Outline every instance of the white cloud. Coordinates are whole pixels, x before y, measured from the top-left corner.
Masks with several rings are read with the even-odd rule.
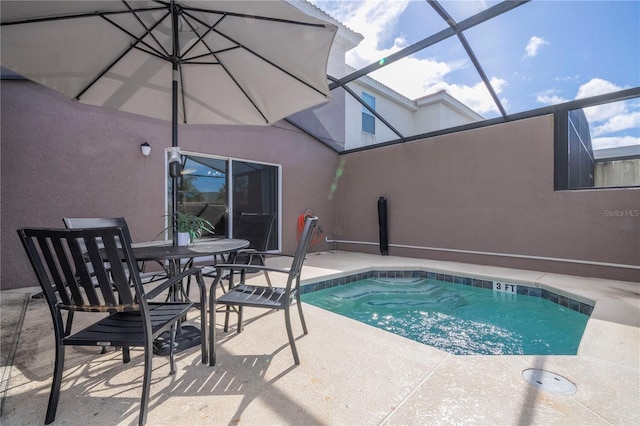
[[[385,0],[381,1],[349,2],[339,2],[342,6],[336,11],[332,11],[336,18],[346,25],[364,36],[364,40],[354,49],[347,53],[346,62],[357,69],[370,64],[397,51],[406,46],[406,40],[401,36],[394,39],[392,46],[385,49],[381,48],[381,41],[387,38],[388,34],[392,31],[399,17],[408,5],[408,0],[399,1],[395,0]],[[345,6],[344,3],[351,3],[351,6]]]
[[[536,95],[536,100],[541,103],[547,105],[553,105],[565,102],[569,101],[568,100],[556,94],[553,89],[541,92]]]
[[[634,112],[622,112],[611,117],[603,124],[598,126],[591,126],[592,134],[596,136],[632,129],[640,126],[640,111],[636,111]]]
[[[577,93],[576,98],[577,99],[585,98],[613,92],[618,91],[623,89],[623,87],[618,86],[608,81],[598,78],[593,78],[588,82],[580,86]]]
[[[549,43],[541,37],[532,36],[529,40],[525,49],[525,57],[535,57],[543,46]]]
[[[467,65],[460,63],[447,63],[410,57],[373,72],[369,75],[378,81],[391,87],[397,92],[410,99],[414,99],[443,90],[481,115],[491,112],[500,113],[494,101],[483,82],[479,82],[472,86],[455,84],[451,84],[444,81],[444,77],[456,67],[461,67]],[[498,96],[507,84],[505,80],[493,77],[491,83]],[[507,99],[501,99],[503,106],[508,110],[508,103]]]
[[[413,57],[408,57],[401,61],[393,63],[370,74],[371,77],[390,87],[407,98],[415,99],[436,91],[432,88],[437,84],[452,70],[446,63],[432,60],[420,59]]]
[[[621,146],[640,145],[640,137],[628,135],[629,131],[637,132],[640,127],[640,112],[637,106],[628,101],[618,101],[611,103],[584,108],[583,110],[589,122],[592,136],[592,144],[595,149],[611,148]],[[595,78],[579,87],[576,99],[590,97],[625,89],[603,79]],[[615,135],[619,134],[628,133],[625,135]]]
[[[585,115],[591,124],[598,123],[608,120],[625,113],[626,108],[624,100],[622,101],[592,107],[584,108]],[[597,78],[594,78],[579,87],[576,99],[586,98],[621,90],[624,89],[608,81]]]
[[[622,136],[620,137],[600,137],[592,139],[592,145],[593,149],[602,149],[619,147],[623,146],[640,145],[640,138],[631,136]]]
[[[554,81],[561,82],[579,82],[580,78],[580,74],[576,74],[572,76],[559,77],[555,77],[554,80]]]
[[[499,112],[491,96],[483,82],[480,82],[473,86],[469,86],[451,85],[450,94],[480,114],[484,114],[488,112]],[[503,87],[508,84],[505,80],[493,77],[489,80],[495,92],[499,95],[502,91]],[[503,107],[508,108],[506,100],[502,98]]]
[[[632,127],[638,127],[638,117],[634,115],[633,118],[624,119],[622,116],[626,113],[627,107],[624,101],[584,108],[584,111],[590,123],[599,123],[617,117],[617,123],[625,122],[630,123],[634,118],[636,122]],[[579,87],[577,94],[574,99],[578,99],[590,97],[622,90],[623,88],[605,80],[594,78]],[[537,93],[536,100],[541,103],[547,105],[553,105],[571,101],[559,95],[555,89],[551,89]],[[612,124],[607,127],[619,126],[619,124]]]

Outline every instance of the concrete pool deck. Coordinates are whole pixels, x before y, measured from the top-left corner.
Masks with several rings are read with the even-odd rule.
[[[640,425],[640,284],[458,263],[342,252],[310,253],[303,269],[303,282],[312,282],[372,269],[418,269],[478,278],[497,278],[517,284],[542,287],[586,302],[596,302],[576,356],[455,356],[306,304],[304,310],[310,334],[303,336],[295,312],[292,318],[302,365],[295,367],[288,347],[282,312],[246,311],[242,334],[218,332],[217,366],[202,366],[197,347],[176,355],[177,375],[168,376],[168,358],[155,356],[148,424],[234,424],[359,425],[392,424],[605,425]],[[53,340],[49,313],[44,299],[32,300],[28,294],[39,289],[4,290],[0,293],[2,328],[2,414],[0,424],[7,425],[43,424],[53,366]],[[131,365],[122,365],[120,353],[112,351],[100,356],[98,348],[67,348],[65,371],[55,424],[137,424],[142,370],[141,352],[133,349]],[[523,379],[522,370],[535,367],[560,375],[578,386],[575,395],[561,395],[538,390]],[[271,260],[277,266],[281,259]]]

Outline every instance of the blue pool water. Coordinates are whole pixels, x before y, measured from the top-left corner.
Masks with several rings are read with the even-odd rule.
[[[396,334],[459,355],[474,354],[575,355],[589,316],[538,297],[500,292],[430,279],[384,279],[370,278],[363,280],[303,294],[302,301]]]

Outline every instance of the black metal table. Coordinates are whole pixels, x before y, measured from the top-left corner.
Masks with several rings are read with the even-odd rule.
[[[199,257],[216,256],[228,255],[249,246],[249,241],[242,239],[230,239],[225,238],[221,239],[205,240],[196,242],[187,246],[173,246],[170,241],[132,244],[133,253],[136,260],[143,261],[153,260],[161,262],[168,261],[176,265],[176,261],[189,260]],[[180,261],[176,266],[180,266]]]
[[[190,265],[196,258],[222,256],[227,258],[239,250],[246,248],[251,244],[248,240],[240,239],[226,239],[219,239],[198,241],[188,246],[175,246],[169,241],[132,244],[133,256],[139,261],[155,261],[161,264],[168,262],[166,269],[168,275],[173,276],[180,272],[183,265]],[[177,333],[175,340],[177,344],[175,351],[183,350],[200,344],[200,331],[194,326],[182,326]],[[169,335],[154,341],[154,353],[162,355],[169,354]],[[201,300],[199,309],[207,309],[206,300]],[[173,294],[185,296],[181,288],[180,291]]]

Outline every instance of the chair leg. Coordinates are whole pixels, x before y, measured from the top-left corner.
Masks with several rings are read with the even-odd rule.
[[[175,337],[176,335],[176,323],[175,323],[171,326],[170,333],[170,343],[169,352],[170,370],[169,374],[174,376],[175,372],[174,350]]]
[[[226,305],[225,319],[224,326],[224,332],[228,332],[229,318],[231,309],[230,305]]]
[[[75,311],[70,310],[67,314],[66,323],[64,330],[64,335],[65,337],[70,335],[73,320]]]
[[[204,365],[208,362],[207,345],[207,319],[206,310],[207,308],[206,287],[201,275],[197,275],[196,280],[200,294],[199,298],[200,304],[199,308],[200,310],[200,319],[201,325],[200,329],[201,333],[201,354],[202,364]]]
[[[56,342],[55,355],[55,362],[53,378],[50,393],[46,416],[45,419],[45,424],[51,424],[55,419],[60,392],[62,378],[64,367],[64,356],[65,350],[64,345],[60,342]]]
[[[191,276],[190,274],[187,278],[187,281],[185,293],[188,300],[189,298],[190,290],[191,280]]]
[[[242,306],[238,306],[237,309],[238,322],[237,323],[237,333],[241,333],[242,329],[243,312],[243,308]]]
[[[142,390],[139,419],[139,426],[145,425],[147,415],[149,399],[151,379],[152,369],[153,344],[151,339],[148,338],[144,347],[144,370]]]
[[[265,279],[268,286],[268,287],[272,287],[272,282],[271,284],[270,278],[268,273],[269,272],[265,270],[264,273]]]
[[[297,304],[298,311],[303,330],[303,332],[306,336],[308,333],[308,332],[302,308],[302,305],[300,300],[297,300],[296,304]]]
[[[130,362],[130,348],[128,347],[122,347],[123,355],[123,363],[125,364]]]
[[[209,357],[209,366],[214,366],[216,362],[215,344],[216,332],[215,314],[216,310],[215,299],[215,289],[213,285],[209,292],[209,326],[209,349],[208,353]]]
[[[290,307],[287,305],[284,309],[287,333],[295,364],[300,366],[300,362],[295,342],[291,325],[290,311]]]
[[[223,329],[225,333],[228,332],[229,326],[229,319],[232,307],[230,305],[226,305],[225,320]],[[233,282],[233,271],[230,271],[228,278],[229,282],[228,289],[229,292],[234,287]],[[220,283],[223,293],[226,293],[221,279]]]

